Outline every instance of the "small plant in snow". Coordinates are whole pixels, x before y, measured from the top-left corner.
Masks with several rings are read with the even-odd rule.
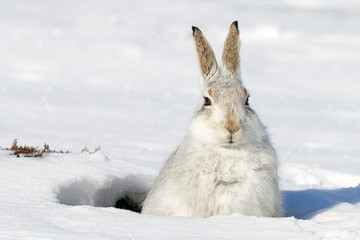
[[[61,151],[55,151],[50,149],[49,145],[45,143],[43,148],[39,149],[38,148],[38,147],[29,146],[23,145],[25,146],[18,146],[17,141],[17,139],[15,139],[12,144],[11,148],[5,148],[5,150],[12,151],[11,155],[15,155],[18,157],[22,156],[27,157],[43,157],[45,153],[69,153],[69,151],[65,152]]]
[[[93,154],[102,149],[101,148],[100,146],[96,147],[94,151],[92,152],[90,152],[86,146],[81,150],[81,153],[86,152],[90,154]]]

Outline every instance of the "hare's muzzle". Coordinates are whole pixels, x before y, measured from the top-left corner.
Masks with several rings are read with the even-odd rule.
[[[224,123],[224,128],[232,135],[239,131],[241,128],[241,126],[235,110],[234,107],[230,107],[232,108],[228,109]]]

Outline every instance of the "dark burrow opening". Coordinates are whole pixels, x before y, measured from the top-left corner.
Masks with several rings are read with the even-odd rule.
[[[115,205],[114,207],[116,208],[133,211],[134,212],[141,213],[142,208],[141,207],[141,203],[138,203],[136,202],[127,195],[124,196],[126,197],[123,197],[116,201]]]

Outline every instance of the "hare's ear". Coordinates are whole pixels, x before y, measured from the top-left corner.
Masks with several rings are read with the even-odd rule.
[[[238,23],[239,22],[235,21],[231,24],[225,43],[222,58],[223,67],[226,68],[225,74],[235,76],[233,75],[238,76],[240,73],[240,64],[239,51],[240,47],[239,36]]]
[[[201,72],[203,76],[202,80],[207,81],[217,72],[218,68],[218,66],[216,60],[215,55],[210,45],[200,30],[196,27],[192,27],[194,40],[195,44],[195,47]],[[205,82],[201,84],[206,84]]]

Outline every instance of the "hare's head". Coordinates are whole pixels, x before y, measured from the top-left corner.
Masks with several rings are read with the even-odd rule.
[[[196,50],[201,72],[201,89],[203,98],[200,106],[195,115],[191,125],[191,135],[204,143],[211,143],[230,148],[238,146],[246,141],[246,135],[251,135],[256,134],[256,126],[259,122],[254,111],[250,109],[249,102],[249,95],[246,89],[243,85],[240,75],[240,67],[239,50],[240,46],[237,22],[235,21],[230,27],[228,35],[226,39],[222,57],[222,65],[218,66],[214,53],[208,42],[197,27],[193,27],[193,34]]]

